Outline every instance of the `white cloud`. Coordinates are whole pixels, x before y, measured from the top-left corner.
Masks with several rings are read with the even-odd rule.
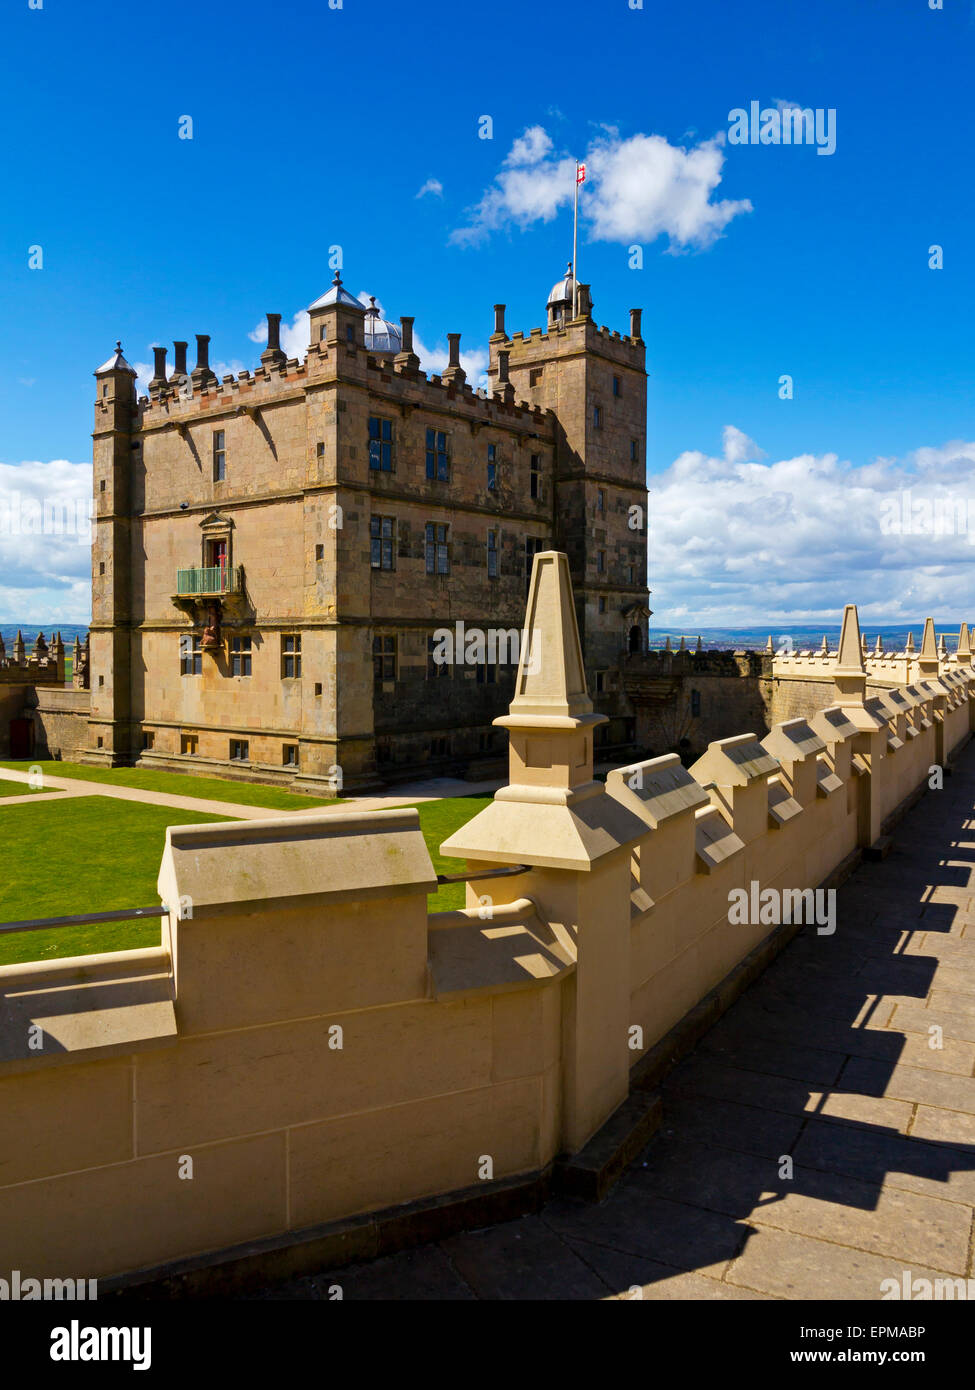
[[[681,454],[665,472],[650,479],[651,602],[659,626],[706,627],[760,624],[836,622],[845,603],[856,602],[863,619],[914,622],[930,613],[952,619],[970,613],[975,562],[975,443],[957,441],[897,458],[881,458],[859,467],[840,460],[836,454],[801,455],[762,464],[762,453],[741,430],[726,426],[721,458],[690,450]],[[922,505],[930,504],[932,523],[925,529]]]
[[[443,197],[443,186],[441,182],[434,178],[429,178],[423,184],[415,196],[418,200],[428,195],[432,195],[441,198]]]
[[[476,348],[472,350],[461,350],[460,363],[467,375],[468,383],[476,389],[487,386],[487,370],[489,363],[489,351],[485,348]],[[429,374],[442,374],[449,362],[449,352],[446,346],[438,344],[431,349],[424,345],[418,334],[414,331],[414,350],[419,358],[422,370]]]
[[[723,134],[689,148],[671,145],[663,136],[638,134],[624,139],[616,129],[608,128],[591,142],[584,156],[588,175],[580,195],[580,216],[592,239],[629,244],[668,236],[670,250],[709,247],[736,215],[753,210],[749,200],[711,200],[721,180],[725,156]],[[574,198],[575,158],[555,151],[551,138],[541,126],[532,126],[515,140],[497,176],[470,213],[469,224],[452,232],[450,241],[462,245],[479,244],[493,231],[515,225],[523,230],[536,221],[549,222]]]
[[[48,462],[26,461],[16,465],[0,464],[0,623],[36,622],[42,626],[61,623],[84,624],[90,620],[90,555],[92,491],[92,465],[56,460]]]

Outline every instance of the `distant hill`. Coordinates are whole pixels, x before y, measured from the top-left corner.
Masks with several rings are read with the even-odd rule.
[[[66,649],[73,647],[77,635],[84,637],[89,629],[87,624],[81,626],[63,623],[39,627],[37,623],[0,624],[0,633],[8,653],[18,631],[22,632],[25,646],[28,650],[32,647],[39,631],[43,632],[45,638],[49,643],[59,629]]]

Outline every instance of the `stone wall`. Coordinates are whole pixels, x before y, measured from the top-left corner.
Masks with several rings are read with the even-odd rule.
[[[34,728],[34,753],[38,758],[77,761],[89,745],[90,692],[86,690],[47,688],[40,687],[32,689],[25,703],[25,712],[31,718]]]

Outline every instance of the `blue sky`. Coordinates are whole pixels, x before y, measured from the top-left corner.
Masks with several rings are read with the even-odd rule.
[[[93,372],[120,337],[130,362],[151,362],[150,344],[210,333],[212,363],[253,367],[262,346],[248,337],[268,309],[294,316],[329,284],[328,247],[341,245],[347,286],[378,296],[389,316],[412,313],[431,369],[455,330],[475,369],[492,327],[492,303],[507,302],[509,331],[543,323],[545,298],[571,251],[571,207],[556,204],[563,159],[586,157],[593,174],[584,191],[580,262],[600,322],[625,330],[629,307],[641,305],[650,374],[648,464],[652,494],[651,577],[661,618],[719,622],[835,612],[852,582],[879,617],[909,616],[930,596],[964,610],[975,549],[960,537],[948,577],[944,550],[859,539],[847,565],[829,531],[851,517],[848,503],[918,475],[958,490],[975,462],[971,333],[974,195],[970,90],[975,30],[972,0],[841,0],[676,4],[632,0],[481,7],[371,0],[263,5],[241,0],[231,10],[153,11],[116,1],[17,3],[0,20],[4,146],[0,236],[4,332],[0,349],[0,489],[45,487],[37,464],[89,461]],[[0,619],[84,616],[83,546],[66,546],[57,565],[0,538]],[[728,144],[730,111],[753,102],[835,109],[836,147]],[[766,513],[774,592],[747,569]],[[809,458],[808,486],[782,463]],[[930,245],[943,246],[944,269],[929,269]],[[43,247],[43,269],[28,269],[30,246]],[[782,374],[794,378],[794,399],[779,399]],[[177,138],[183,115],[193,117],[193,140]],[[481,116],[492,116],[493,139],[478,138]],[[721,514],[706,503],[721,475]],[[643,269],[629,268],[632,244],[643,247]],[[730,525],[741,505],[748,525]]]

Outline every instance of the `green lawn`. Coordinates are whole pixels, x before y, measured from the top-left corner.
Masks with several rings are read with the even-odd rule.
[[[38,762],[0,762],[0,766],[25,771],[37,765],[48,775],[173,794],[200,799],[205,799],[284,810],[300,810],[335,803],[339,798],[311,798],[271,786],[252,784],[216,778],[200,777],[143,768],[105,768],[55,760]]]
[[[0,806],[0,922],[157,905],[156,882],[168,825],[213,822],[223,817],[92,795],[43,804]],[[144,921],[85,925],[24,933],[0,934],[0,964],[159,945],[161,928],[157,918]],[[438,874],[463,871],[463,862],[440,857],[439,844],[486,805],[491,798],[469,796],[419,804],[417,808],[423,833]],[[431,912],[464,906],[464,884],[443,885],[428,901]]]
[[[49,789],[41,788],[32,789],[28,784],[0,778],[0,798],[43,793]]]

